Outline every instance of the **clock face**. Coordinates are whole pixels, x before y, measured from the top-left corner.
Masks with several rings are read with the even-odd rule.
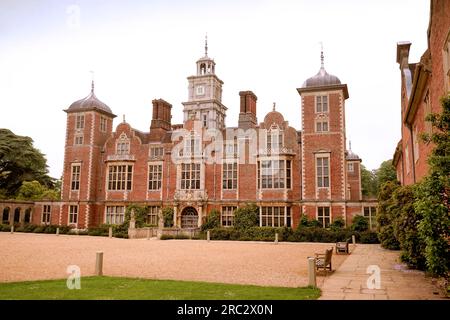
[[[196,87],[196,94],[199,95],[204,95],[205,93],[205,91],[204,86],[200,85]]]

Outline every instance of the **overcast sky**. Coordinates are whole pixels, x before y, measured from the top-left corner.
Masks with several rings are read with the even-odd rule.
[[[301,102],[297,90],[308,77],[315,75],[320,67],[320,42],[324,43],[325,69],[348,85],[350,98],[346,102],[347,139],[352,141],[352,150],[360,156],[368,169],[375,169],[383,161],[391,158],[400,137],[400,75],[396,59],[396,42],[411,41],[411,62],[417,62],[426,48],[426,34],[429,18],[429,0],[338,0],[194,1],[132,1],[0,0],[0,127],[9,129],[17,134],[33,137],[36,146],[46,155],[51,176],[60,178],[63,165],[66,114],[62,111],[74,101],[89,95],[91,78],[90,70],[95,70],[95,94],[118,115],[114,127],[126,116],[126,120],[136,129],[148,132],[151,119],[151,100],[161,97],[172,104],[173,123],[182,123],[182,102],[187,101],[187,77],[196,73],[196,60],[204,55],[204,35],[208,32],[209,56],[215,59],[217,76],[224,81],[223,102],[228,108],[226,126],[237,126],[239,107],[239,91],[251,90],[258,96],[257,115],[260,123],[275,101],[278,109],[295,129],[301,130]]]

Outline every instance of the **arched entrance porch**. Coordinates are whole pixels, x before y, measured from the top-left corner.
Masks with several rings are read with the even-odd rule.
[[[192,207],[185,207],[181,213],[181,228],[198,228],[198,213],[196,209]]]

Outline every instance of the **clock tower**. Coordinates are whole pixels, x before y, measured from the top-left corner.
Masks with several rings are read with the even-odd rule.
[[[207,38],[205,40],[205,55],[197,61],[197,74],[193,76],[188,77],[189,85],[188,89],[189,93],[187,102],[183,102],[184,122],[191,120],[196,120],[201,122],[203,129],[214,128],[221,130],[225,128],[225,118],[227,109],[222,103],[222,89],[223,81],[218,78],[215,73],[215,61],[208,56],[207,51],[208,51]]]

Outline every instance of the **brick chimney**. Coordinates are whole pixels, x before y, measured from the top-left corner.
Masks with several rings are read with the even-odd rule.
[[[153,112],[150,129],[151,131],[155,129],[171,130],[171,111],[172,105],[164,100],[162,99],[156,99],[152,101],[153,107]]]
[[[255,94],[251,91],[239,91],[240,99],[240,110],[238,124],[238,128],[246,129],[257,126],[256,109],[256,104],[257,98]]]

